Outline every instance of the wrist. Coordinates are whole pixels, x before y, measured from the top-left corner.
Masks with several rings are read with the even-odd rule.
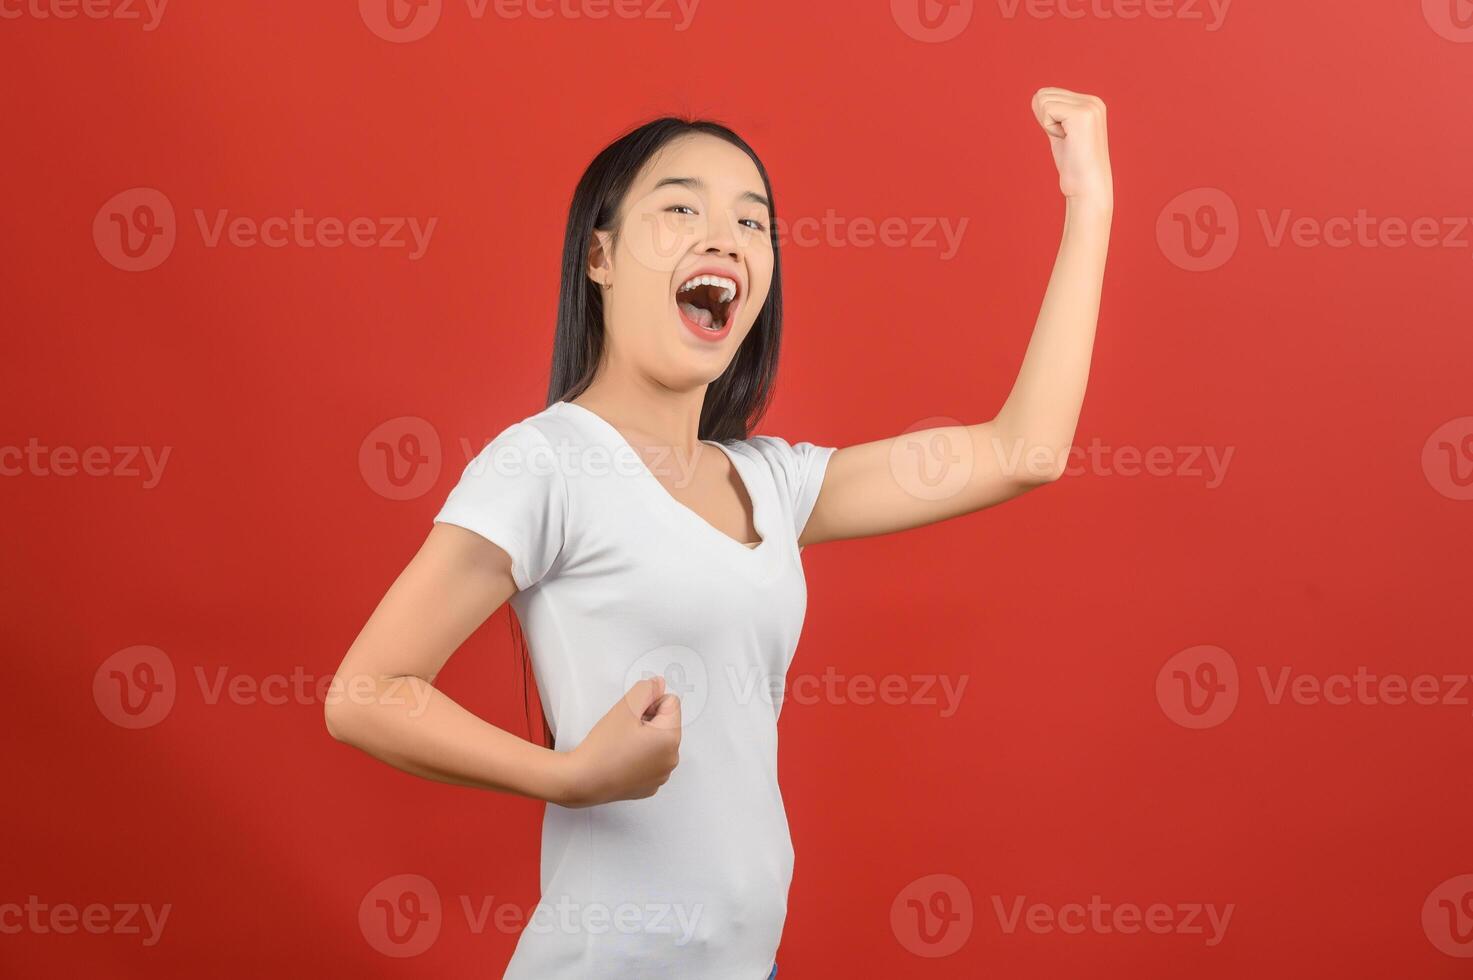
[[[576,808],[588,805],[587,781],[575,749],[567,751],[548,750],[549,755],[546,767],[549,790],[546,801],[567,808]]]
[[[1111,233],[1113,209],[1109,201],[1096,198],[1068,198],[1066,205],[1062,233],[1065,240],[1080,243],[1092,243],[1104,247]]]
[[[1084,194],[1066,196],[1066,205],[1067,213],[1072,216],[1109,220],[1113,213],[1113,194],[1105,190]]]

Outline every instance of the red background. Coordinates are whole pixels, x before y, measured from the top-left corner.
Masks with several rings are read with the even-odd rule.
[[[1109,103],[1117,208],[1096,357],[1077,444],[1234,451],[1220,486],[1185,469],[1159,477],[1094,466],[1002,508],[899,535],[808,549],[810,610],[794,676],[940,675],[967,686],[957,711],[830,696],[784,710],[781,770],[797,855],[779,976],[1464,977],[1471,964],[1437,949],[1421,912],[1433,889],[1472,870],[1468,693],[1460,705],[1273,703],[1258,675],[1468,675],[1466,550],[1473,513],[1422,460],[1435,429],[1472,414],[1468,231],[1448,247],[1274,245],[1263,226],[1279,217],[1436,218],[1447,235],[1468,215],[1472,54],[1436,2],[1233,4],[1217,30],[1189,17],[1043,16],[979,2],[964,33],[941,44],[908,37],[886,3],[702,2],[688,31],[658,19],[475,16],[454,1],[423,40],[390,44],[349,3],[172,3],[151,32],[135,20],[46,18],[6,0],[0,71],[6,89],[3,446],[169,448],[163,478],[72,475],[30,463],[5,473],[8,821],[0,903],[172,905],[162,942],[115,934],[0,932],[0,972],[16,976],[500,976],[516,930],[471,929],[460,903],[535,904],[540,804],[416,780],[331,740],[314,698],[208,697],[216,678],[330,677],[361,624],[419,544],[471,448],[543,404],[566,203],[592,154],[629,126],[669,110],[726,120],[753,143],[773,173],[779,217],[969,221],[960,251],[861,244],[857,234],[785,249],[788,319],[778,401],[760,430],[834,446],[888,436],[935,416],[980,422],[1003,402],[1022,354],[1056,249],[1063,211],[1048,150],[1027,103],[1043,84],[1096,93]],[[206,246],[193,215],[282,216],[438,218],[428,249]],[[1233,905],[1225,936],[1005,930],[993,901],[1062,906],[1098,895],[1108,903]],[[357,920],[364,895],[397,874],[425,875],[445,904],[438,940],[414,959],[378,954]],[[162,192],[178,214],[175,250],[152,271],[126,272],[105,259],[91,228],[110,198],[136,186]],[[503,727],[526,733],[504,610],[464,646],[437,683]],[[1176,723],[1155,692],[1168,658],[1202,644],[1227,650],[1241,679],[1232,715],[1202,731]],[[155,725],[133,731],[110,722],[92,688],[105,659],[137,644],[161,649],[175,672],[173,708]],[[1236,202],[1241,242],[1225,265],[1189,272],[1157,238],[1174,197],[1212,187]],[[429,490],[394,501],[358,454],[374,428],[405,415],[426,420],[443,446]],[[953,955],[923,956],[890,917],[905,888],[933,873],[955,876],[975,914]]]

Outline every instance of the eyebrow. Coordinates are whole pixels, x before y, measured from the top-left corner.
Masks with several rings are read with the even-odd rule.
[[[706,184],[701,178],[681,177],[669,177],[659,180],[653,189],[654,191],[666,186],[679,186],[700,191],[706,191]],[[770,201],[764,196],[751,191],[746,191],[739,195],[740,200],[752,202],[767,208],[770,213],[772,209]]]

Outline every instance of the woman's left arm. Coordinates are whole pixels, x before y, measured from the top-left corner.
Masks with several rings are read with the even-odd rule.
[[[1049,139],[1066,204],[1062,241],[1037,320],[1016,381],[1003,406],[989,422],[911,431],[901,436],[840,448],[830,458],[817,501],[800,537],[800,545],[887,533],[924,525],[992,506],[1059,477],[1066,467],[1086,387],[1096,327],[1113,207],[1113,186],[1108,153],[1105,105],[1096,97],[1045,87],[1033,95],[1032,110]]]

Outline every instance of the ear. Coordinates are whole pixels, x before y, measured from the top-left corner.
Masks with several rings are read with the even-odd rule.
[[[590,279],[604,289],[611,288],[613,272],[610,258],[612,250],[612,232],[595,230],[591,237],[587,256],[586,273]]]

